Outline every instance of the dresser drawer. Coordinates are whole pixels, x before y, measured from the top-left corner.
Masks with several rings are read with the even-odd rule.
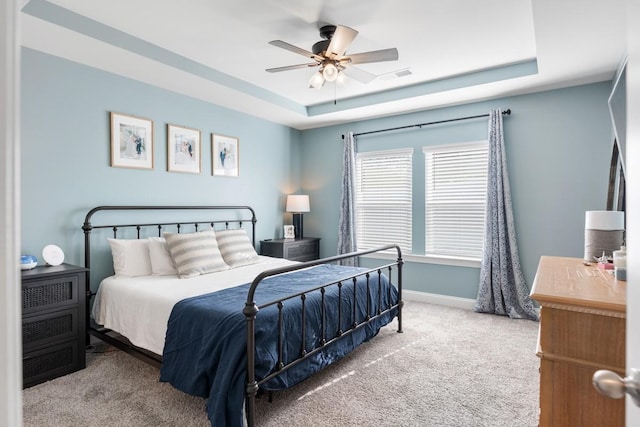
[[[70,308],[49,313],[23,317],[22,328],[23,351],[28,352],[35,348],[54,342],[79,338],[78,308]]]
[[[318,242],[316,241],[314,242],[298,242],[286,245],[284,249],[284,258],[291,260],[304,261],[313,260],[317,258],[318,250]]]
[[[38,266],[30,270],[22,270],[22,343],[23,365],[23,386],[28,387],[84,368],[86,364],[85,348],[86,291],[85,286],[87,269],[69,264],[62,264],[57,266]]]
[[[79,346],[79,340],[76,339],[29,352],[23,354],[23,388],[29,387],[53,378],[73,372],[83,368],[79,355],[79,350],[84,352],[84,348]]]
[[[306,238],[265,240],[261,241],[260,247],[261,255],[284,258],[300,262],[315,260],[319,258],[319,238],[304,237]]]
[[[60,276],[27,281],[23,280],[22,289],[22,313],[24,315],[49,309],[57,309],[65,306],[78,304],[79,290],[79,282],[78,275],[70,275],[66,276]]]

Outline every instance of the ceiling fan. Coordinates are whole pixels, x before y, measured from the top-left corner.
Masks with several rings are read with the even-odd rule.
[[[312,76],[309,82],[310,87],[320,89],[326,81],[334,82],[344,74],[364,83],[368,83],[378,76],[352,66],[358,64],[398,60],[398,52],[396,48],[392,48],[347,55],[346,51],[359,32],[349,27],[338,25],[324,25],[319,29],[320,35],[323,39],[312,46],[312,52],[290,44],[281,40],[274,40],[268,43],[304,56],[313,60],[315,62],[267,69],[267,72],[278,72],[320,66],[319,71]]]

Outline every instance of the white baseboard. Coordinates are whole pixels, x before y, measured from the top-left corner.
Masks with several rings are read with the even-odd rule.
[[[407,290],[403,290],[403,299],[405,300],[422,302],[453,307],[471,310],[473,310],[475,303],[474,299],[463,298],[423,292]]]

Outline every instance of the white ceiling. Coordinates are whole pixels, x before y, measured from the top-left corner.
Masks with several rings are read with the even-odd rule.
[[[305,129],[358,120],[611,79],[625,54],[624,0],[188,0],[179,1],[159,0],[26,0],[22,15],[22,45],[299,129]],[[367,85],[348,78],[343,84],[326,83],[320,90],[308,88],[308,81],[315,69],[302,69],[270,74],[264,69],[309,62],[304,56],[267,44],[276,38],[307,50],[321,38],[317,28],[326,23],[348,26],[360,32],[346,53],[357,53],[394,47],[399,50],[399,61],[357,65],[360,69],[381,76]],[[412,75],[389,79],[395,72],[409,69]]]

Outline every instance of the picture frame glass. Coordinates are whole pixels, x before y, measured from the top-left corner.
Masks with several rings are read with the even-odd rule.
[[[167,170],[171,172],[179,172],[199,174],[201,171],[201,134],[200,130],[169,124],[167,126]]]
[[[292,225],[284,225],[284,237],[285,239],[292,238],[290,239],[295,238],[295,233],[294,226]]]
[[[216,134],[212,134],[212,175],[217,176],[230,176],[235,177],[239,176],[239,142],[238,138]]]
[[[153,169],[153,121],[140,117],[120,113],[110,112],[111,132],[111,167],[118,167],[146,169]]]

